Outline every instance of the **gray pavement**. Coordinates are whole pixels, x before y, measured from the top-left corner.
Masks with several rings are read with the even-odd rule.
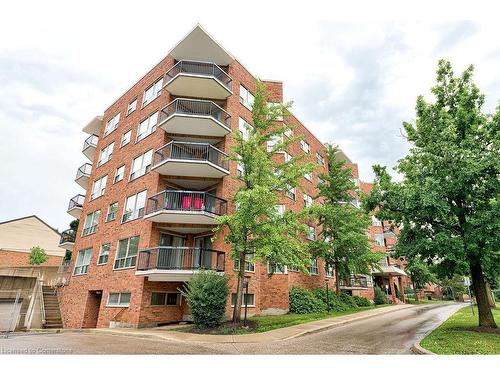
[[[96,331],[26,334],[16,334],[6,339],[0,337],[0,354],[169,354],[410,354],[412,345],[423,337],[461,307],[464,304],[433,304],[413,306],[406,309],[390,310],[386,313],[340,325],[287,340],[255,343],[220,343],[184,342],[157,336],[133,335]]]

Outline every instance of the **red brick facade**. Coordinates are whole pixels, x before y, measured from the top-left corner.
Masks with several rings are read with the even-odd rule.
[[[30,266],[29,259],[30,253],[26,252],[0,250],[0,267],[26,267]],[[43,263],[43,266],[57,266],[61,265],[63,257],[59,256],[48,255],[46,262]]]

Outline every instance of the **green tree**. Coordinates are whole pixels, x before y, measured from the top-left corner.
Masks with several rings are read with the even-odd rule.
[[[441,288],[444,295],[450,295],[453,299],[466,293],[467,293],[467,288],[463,282],[463,276],[462,276],[456,274],[451,277],[444,276],[443,278],[438,278],[436,282]]]
[[[345,162],[335,158],[338,148],[327,145],[328,173],[322,173],[320,177],[322,181],[318,185],[319,193],[314,204],[309,211],[317,220],[321,228],[321,232],[317,239],[309,244],[312,254],[320,256],[326,264],[334,268],[336,281],[336,293],[340,294],[339,280],[348,278],[353,274],[369,274],[371,270],[384,255],[372,252],[369,240],[366,234],[370,224],[369,216],[363,211],[350,204],[356,194],[360,194],[352,178],[351,170],[345,166]]]
[[[35,246],[31,248],[31,249],[29,257],[29,264],[34,265],[39,265],[47,261],[47,255],[45,251],[45,250],[38,246]]]
[[[435,277],[428,266],[419,257],[416,257],[408,259],[408,263],[405,269],[406,273],[410,276],[414,291],[415,296],[415,300],[418,300],[418,292],[428,283],[436,281]]]
[[[237,297],[233,313],[233,322],[240,321],[244,277],[245,261],[271,262],[270,264],[294,266],[304,271],[311,260],[304,240],[299,236],[307,231],[299,213],[291,211],[280,214],[276,208],[279,203],[279,196],[284,190],[298,187],[298,180],[303,174],[312,170],[311,163],[299,162],[304,158],[296,157],[284,162],[280,152],[286,150],[289,144],[298,138],[283,136],[292,127],[279,121],[288,111],[289,105],[268,105],[266,89],[262,82],[258,81],[252,112],[253,123],[245,134],[235,133],[235,142],[228,157],[242,166],[242,174],[236,177],[241,183],[232,201],[236,207],[234,211],[218,218],[216,232],[224,232],[224,242],[231,245],[231,258],[239,261]],[[269,142],[274,146],[268,146]]]
[[[484,97],[472,80],[473,66],[468,67],[460,77],[454,76],[450,62],[441,60],[437,72],[437,84],[432,90],[434,101],[428,102],[421,96],[417,99],[415,123],[403,123],[407,138],[412,145],[408,155],[399,161],[395,169],[404,177],[401,182],[393,182],[385,168],[375,165],[376,184],[367,202],[368,208],[381,207],[380,218],[393,219],[402,227],[398,242],[408,257],[419,256],[425,261],[437,261],[446,265],[448,273],[463,272],[467,268],[471,276],[479,312],[479,326],[497,327],[486,298],[485,273],[491,278],[500,273],[500,186],[499,182],[500,162],[500,106],[493,117],[482,113]]]

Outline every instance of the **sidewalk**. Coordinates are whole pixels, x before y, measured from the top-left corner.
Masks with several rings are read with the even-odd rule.
[[[405,309],[417,307],[419,305],[395,305],[377,309],[365,311],[344,316],[335,317],[268,331],[267,332],[242,335],[205,335],[174,331],[168,328],[123,329],[112,328],[114,329],[102,328],[89,330],[88,333],[98,333],[116,335],[121,335],[169,340],[185,342],[212,343],[262,343],[292,339],[309,333],[321,331],[330,328],[389,313]]]

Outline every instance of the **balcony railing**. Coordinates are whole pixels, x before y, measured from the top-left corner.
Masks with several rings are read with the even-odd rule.
[[[61,233],[60,242],[60,244],[67,243],[74,243],[75,241],[76,234],[74,230],[72,229],[67,229]]]
[[[224,272],[225,256],[225,252],[210,249],[187,247],[157,247],[140,251],[138,255],[137,267],[137,271],[145,271],[153,269],[164,270],[198,270],[202,269],[220,272]]]
[[[210,144],[204,143],[184,142],[172,141],[167,144],[155,152],[154,157],[153,165],[157,165],[169,159],[173,159],[184,160],[209,162],[228,171],[228,162],[227,155]]]
[[[99,138],[95,135],[91,135],[85,140],[84,145],[82,151],[85,151],[87,148],[92,147],[94,148],[97,147],[98,139]]]
[[[172,211],[192,211],[205,212],[217,215],[225,215],[227,208],[227,201],[206,192],[186,191],[166,190],[149,198],[147,202],[146,215],[163,210]]]
[[[368,282],[367,278],[361,277],[352,277],[347,280],[339,280],[339,285],[342,287],[350,287],[367,288],[368,286]]]
[[[213,63],[207,62],[203,62],[187,60],[181,60],[176,64],[166,73],[165,80],[166,84],[178,75],[183,73],[186,74],[202,76],[213,77],[217,80],[231,92],[232,81],[231,77],[223,70],[217,65]]]
[[[92,165],[88,163],[86,163],[80,167],[79,168],[76,175],[75,180],[77,180],[82,177],[89,177],[91,173],[92,167]]]
[[[69,211],[75,208],[82,208],[85,198],[83,195],[79,194],[69,200],[68,212]]]
[[[230,120],[231,116],[223,109],[213,102],[209,101],[190,99],[175,99],[160,111],[159,120],[159,124],[174,115],[209,117],[221,123],[228,128],[230,128]]]

